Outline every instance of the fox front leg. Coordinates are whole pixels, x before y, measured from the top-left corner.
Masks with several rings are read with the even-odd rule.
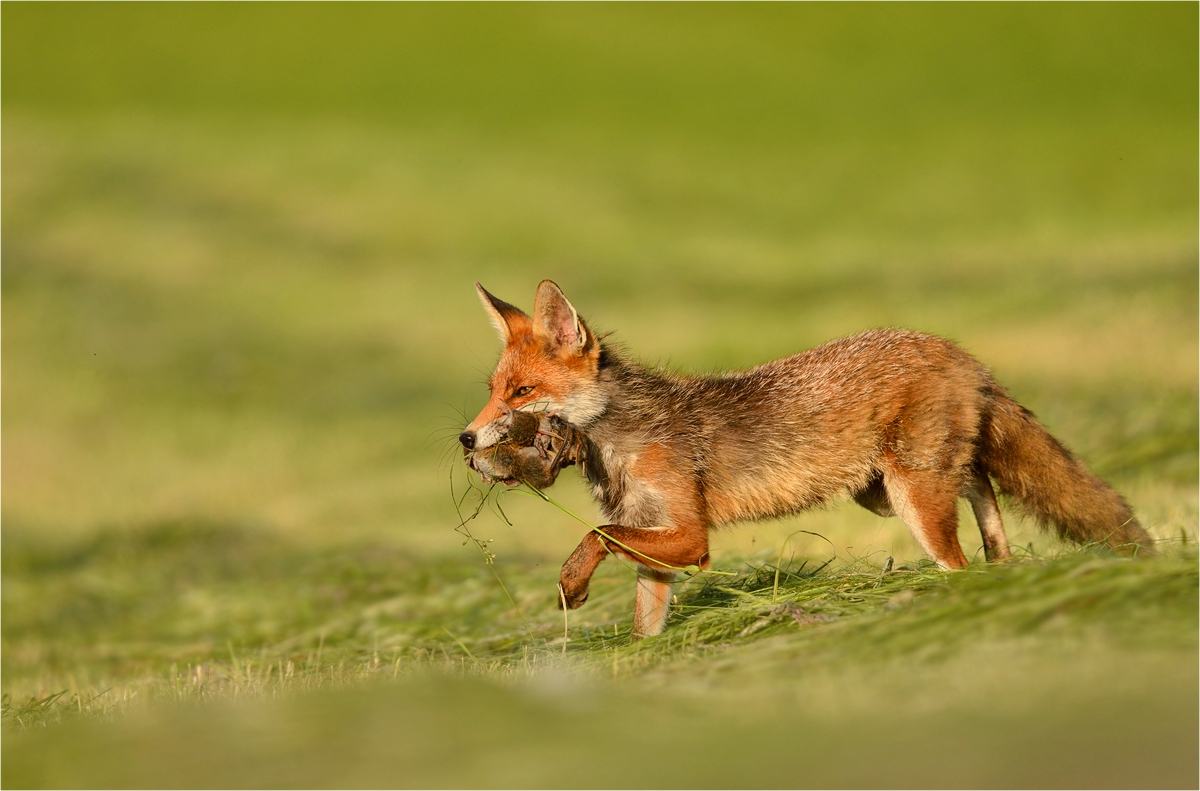
[[[666,607],[675,570],[693,567],[707,568],[708,564],[707,530],[703,527],[637,528],[609,525],[587,534],[563,566],[560,578],[561,598],[559,604],[573,610],[586,602],[591,577],[598,565],[611,553],[616,553],[640,566],[635,624],[635,633],[644,635],[660,633],[665,623]]]
[[[561,571],[559,585],[561,596],[559,603],[559,608],[576,609],[585,603],[588,597],[590,580],[597,567],[608,555],[609,551],[597,533],[589,531],[564,564]],[[601,528],[607,532],[608,527]]]
[[[673,587],[675,573],[642,567],[638,573],[632,634],[632,639],[637,640],[641,638],[660,634],[665,628]]]

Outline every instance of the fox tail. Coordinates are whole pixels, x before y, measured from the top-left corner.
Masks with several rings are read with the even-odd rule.
[[[1148,554],[1153,552],[1153,540],[1136,519],[1126,501],[1105,482],[1091,473],[1023,407],[1002,391],[993,395],[993,406],[981,437],[982,460],[1004,494],[1014,497],[1023,509],[1044,528],[1053,527],[1058,535],[1078,543],[1100,543],[1127,554]]]

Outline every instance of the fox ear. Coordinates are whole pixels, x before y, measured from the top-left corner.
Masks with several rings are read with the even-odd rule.
[[[581,355],[593,347],[595,340],[582,319],[557,285],[549,280],[544,280],[539,285],[536,293],[534,314],[535,320],[535,331],[551,342],[553,346],[574,355]]]
[[[514,306],[496,298],[484,289],[480,283],[476,281],[475,286],[481,302],[493,325],[496,329],[502,342],[507,344],[517,333],[529,330],[531,323],[529,316]]]

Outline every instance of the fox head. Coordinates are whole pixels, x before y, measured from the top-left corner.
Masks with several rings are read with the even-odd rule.
[[[507,416],[514,410],[545,412],[575,426],[584,427],[602,414],[607,402],[598,381],[601,348],[598,340],[556,284],[545,279],[538,285],[532,317],[515,307],[492,296],[479,283],[475,284],[481,301],[505,347],[488,383],[491,395],[485,407],[460,435],[459,440],[467,451],[478,451],[489,447],[506,438]]]

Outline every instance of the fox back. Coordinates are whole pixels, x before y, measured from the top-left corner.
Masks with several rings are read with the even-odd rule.
[[[703,520],[712,525],[785,515],[865,490],[886,464],[939,469],[960,487],[968,476],[978,434],[998,388],[985,369],[962,350],[939,338],[909,331],[879,330],[844,339],[746,371],[707,377],[685,377],[647,371],[620,358],[600,369],[592,385],[603,393],[602,401],[617,408],[588,433],[603,467],[617,468],[607,477],[621,479],[631,460],[638,468],[647,468],[646,457],[661,456],[662,466],[678,470],[702,492]],[[611,519],[618,520],[644,508],[625,497],[603,497]]]

